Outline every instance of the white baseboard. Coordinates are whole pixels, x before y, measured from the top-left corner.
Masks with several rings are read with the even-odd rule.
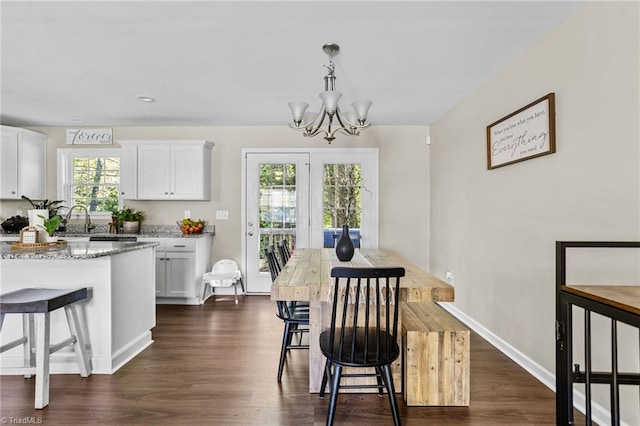
[[[555,387],[556,379],[554,374],[512,346],[507,342],[461,311],[456,308],[453,304],[442,302],[438,304],[466,325],[523,368],[550,389],[555,392]],[[610,412],[598,404],[592,402],[592,420],[598,424],[604,426],[610,426]],[[574,407],[585,414],[585,397],[583,393],[574,389]],[[621,426],[631,426],[624,422],[621,422]]]

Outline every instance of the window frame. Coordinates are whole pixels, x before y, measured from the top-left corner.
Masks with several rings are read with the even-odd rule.
[[[122,148],[78,149],[61,148],[57,150],[57,199],[61,200],[65,200],[67,209],[73,207],[68,203],[71,199],[71,186],[73,182],[73,161],[75,158],[98,157],[118,157],[120,160],[120,173],[122,173],[122,165],[124,154]],[[90,217],[97,219],[110,219],[112,215],[108,212],[90,212]],[[84,218],[85,212],[82,210],[72,212],[71,219]],[[121,209],[123,205],[123,201],[120,190],[118,190],[118,205]]]

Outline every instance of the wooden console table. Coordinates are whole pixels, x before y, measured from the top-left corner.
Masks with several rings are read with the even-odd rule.
[[[611,425],[620,425],[619,385],[633,385],[640,386],[640,373],[622,373],[618,371],[617,352],[617,321],[622,322],[640,329],[640,286],[566,285],[566,248],[640,248],[640,242],[567,242],[557,241],[556,246],[556,286],[557,290],[556,303],[556,424],[561,425],[573,425],[573,383],[585,383],[586,417],[587,424],[591,424],[591,384],[610,384],[611,418]],[[611,372],[591,372],[591,327],[590,316],[592,312],[611,318]],[[585,370],[573,369],[572,344],[572,306],[579,306],[585,310]]]
[[[324,361],[318,343],[323,324],[327,325],[330,317],[330,311],[327,307],[327,295],[331,284],[330,271],[333,266],[364,267],[387,266],[398,266],[406,268],[406,275],[401,280],[401,291],[399,296],[400,302],[435,302],[439,301],[450,302],[454,300],[454,290],[452,286],[412,264],[402,257],[390,251],[381,249],[369,250],[357,250],[351,262],[339,262],[332,249],[309,249],[297,248],[283,269],[271,288],[271,300],[310,301],[309,364],[309,388],[312,393],[319,392],[324,366]],[[400,366],[394,364],[394,381],[400,384]]]

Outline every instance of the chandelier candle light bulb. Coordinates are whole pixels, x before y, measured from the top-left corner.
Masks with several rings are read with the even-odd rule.
[[[323,46],[323,50],[329,57],[329,65],[325,65],[328,71],[324,78],[325,82],[325,90],[318,95],[322,101],[322,107],[319,113],[306,111],[310,104],[305,102],[293,101],[288,104],[292,112],[293,120],[289,127],[303,132],[303,136],[310,138],[322,133],[329,144],[335,139],[335,134],[339,132],[351,136],[358,136],[360,131],[372,125],[367,120],[367,115],[372,102],[367,100],[356,101],[351,104],[353,111],[342,112],[338,104],[343,93],[335,90],[335,65],[332,58],[340,52],[337,44],[330,43]],[[327,117],[327,124],[326,129],[322,127]],[[334,128],[334,118],[338,119],[337,124]]]

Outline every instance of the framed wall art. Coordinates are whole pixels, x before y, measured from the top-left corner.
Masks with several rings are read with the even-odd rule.
[[[554,153],[556,149],[555,132],[555,93],[549,93],[514,112],[487,126],[487,168],[492,169]]]
[[[113,142],[112,129],[84,129],[76,128],[74,129],[67,129],[66,134],[66,144],[73,145],[85,145],[90,144],[92,145],[97,144],[101,145],[106,144],[111,145]]]

